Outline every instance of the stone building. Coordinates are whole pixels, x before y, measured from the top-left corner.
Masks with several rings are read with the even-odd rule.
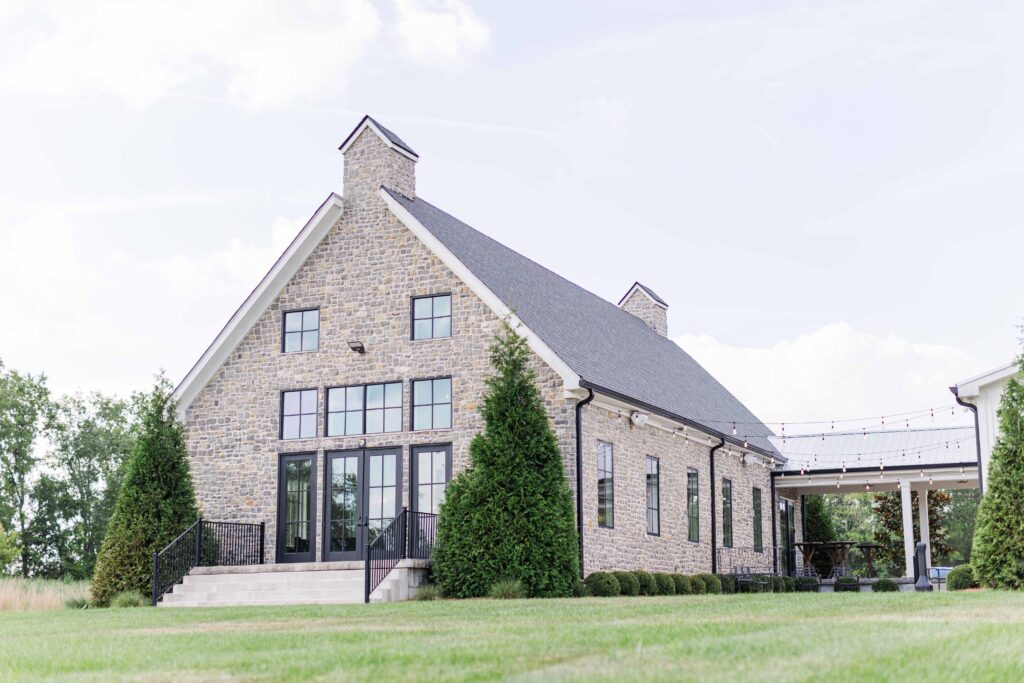
[[[563,455],[566,481],[576,497],[584,570],[729,571],[733,565],[772,567],[780,537],[777,496],[771,472],[784,461],[768,439],[772,432],[667,335],[667,302],[636,282],[618,305],[605,301],[475,230],[417,195],[415,169],[418,155],[395,134],[366,116],[341,145],[344,158],[344,188],[328,197],[174,392],[186,427],[196,491],[205,519],[265,524],[266,563],[361,561],[368,542],[403,509],[437,512],[447,482],[466,465],[469,442],[482,426],[478,406],[489,370],[488,348],[502,320],[509,320],[530,345],[538,383]]]

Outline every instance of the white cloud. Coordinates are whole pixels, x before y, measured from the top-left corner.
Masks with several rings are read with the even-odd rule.
[[[389,46],[381,40],[382,19],[371,0],[302,0],[228,0],[213,3],[197,0],[142,2],[80,2],[76,0],[48,0],[38,3],[9,6],[0,16],[0,85],[64,95],[117,97],[135,106],[145,106],[174,91],[210,88],[218,94],[251,107],[283,106],[299,100],[317,100],[343,90],[355,67],[375,49],[387,54]],[[435,6],[404,0],[396,4],[397,36],[408,55],[427,63],[452,64],[486,46],[490,30],[462,0],[451,0]]]
[[[687,335],[677,338],[677,342],[753,411],[761,419],[772,422],[790,422],[878,416],[954,404],[947,387],[981,369],[979,359],[967,352],[947,345],[912,342],[892,335],[880,336],[855,330],[846,322],[834,322],[791,340],[779,341],[769,348],[731,346],[706,335]],[[787,433],[801,431],[796,425],[787,426]]]
[[[396,22],[395,30],[408,56],[422,63],[450,66],[458,64],[466,58],[482,51],[489,44],[490,32],[488,27],[463,0],[442,0],[435,2],[424,0],[395,0]]]

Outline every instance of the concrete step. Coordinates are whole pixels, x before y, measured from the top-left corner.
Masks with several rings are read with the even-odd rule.
[[[363,592],[359,590],[345,590],[291,589],[293,590],[259,591],[233,590],[234,591],[173,593],[164,596],[164,603],[196,603],[203,604],[219,602],[232,602],[238,604],[298,604],[332,602],[362,602]]]
[[[342,570],[340,571],[313,571],[274,573],[214,574],[190,574],[184,577],[183,585],[241,585],[245,584],[260,585],[287,585],[325,583],[332,583],[340,581],[351,582],[365,581],[365,572],[356,570]]]
[[[279,583],[257,583],[251,582],[207,584],[194,582],[175,586],[173,592],[181,595],[203,593],[249,592],[260,593],[286,593],[292,590],[314,590],[346,592],[351,591],[362,591],[364,587],[364,581],[340,580],[338,581],[320,581],[294,585],[287,585]]]
[[[360,604],[364,602],[361,594],[358,598],[305,599],[298,600],[286,599],[259,601],[234,599],[169,601],[165,598],[159,605],[166,608],[196,608],[242,606],[276,606],[293,605]]]

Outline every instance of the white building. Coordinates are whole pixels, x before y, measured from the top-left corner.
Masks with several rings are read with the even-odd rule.
[[[1016,360],[998,368],[958,383],[950,389],[960,403],[972,409],[975,414],[978,442],[977,447],[982,475],[982,494],[987,485],[989,461],[999,432],[999,422],[997,412],[1005,389],[1011,377],[1018,372],[1019,366]]]

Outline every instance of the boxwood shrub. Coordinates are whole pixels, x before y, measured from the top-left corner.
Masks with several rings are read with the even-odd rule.
[[[675,584],[676,594],[679,595],[688,595],[693,592],[690,578],[684,575],[676,573],[677,574],[670,574]]]
[[[811,577],[800,577],[796,579],[796,590],[799,592],[820,592],[820,582],[818,579]]]
[[[770,578],[771,588],[772,592],[777,593],[784,592],[784,583],[781,576],[771,576]]]
[[[899,592],[900,589],[896,582],[888,578],[881,578],[872,583],[872,592]]]
[[[720,582],[723,594],[734,594],[736,591],[736,583],[733,576],[726,574],[718,574],[716,575]]]
[[[639,594],[640,590],[640,584],[635,574],[628,572],[615,572],[614,575],[617,579],[620,586],[621,594],[627,596],[635,596]]]
[[[968,564],[964,564],[953,568],[946,577],[947,589],[951,591],[961,590],[978,587],[974,574],[972,566]]]
[[[699,575],[693,575],[695,576],[688,577],[691,585],[691,593],[695,595],[699,595],[707,593],[706,583],[701,579]]]
[[[722,591],[722,586],[718,577],[713,574],[705,573],[695,575],[695,578],[703,582],[705,587],[705,592],[709,594],[720,594]]]
[[[836,579],[834,587],[834,592],[859,592],[859,580],[857,577],[849,576],[844,576]]]
[[[615,575],[604,572],[594,572],[585,579],[585,583],[590,595],[601,597],[611,597],[620,595],[620,587],[619,582]]]
[[[782,577],[783,585],[784,592],[794,592],[796,589],[796,585],[794,577],[788,576]]]
[[[656,573],[654,576],[658,589],[658,593],[661,595],[675,595],[676,593],[675,583],[673,579],[669,574],[663,573]]]
[[[648,572],[641,570],[633,572],[639,583],[640,595],[653,596],[658,594],[658,585],[653,575]]]

